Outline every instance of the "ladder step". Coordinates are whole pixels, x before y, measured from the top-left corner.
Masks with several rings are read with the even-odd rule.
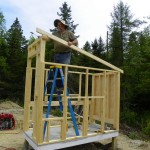
[[[45,82],[50,83],[48,82],[53,82],[53,80],[48,80]]]
[[[61,80],[61,78],[56,78],[56,80]]]
[[[48,83],[49,82],[53,82],[55,80],[47,80],[46,82]],[[56,78],[56,80],[61,80],[61,78]]]

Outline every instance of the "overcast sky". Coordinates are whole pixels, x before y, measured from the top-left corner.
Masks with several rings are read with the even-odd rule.
[[[120,0],[103,0],[105,1],[99,0],[0,0],[0,8],[3,13],[4,16],[6,21],[6,26],[8,30],[13,23],[17,16],[19,20],[23,30],[23,32],[27,39],[29,38],[31,34],[30,32],[33,32],[38,35],[39,34],[35,32],[37,27],[49,32],[49,29],[53,29],[54,28],[53,23],[54,20],[58,18],[57,12],[60,12],[59,6],[60,8],[64,2],[67,2],[68,6],[71,6],[71,16],[73,21],[74,19],[74,24],[79,24],[76,29],[76,35],[80,35],[79,40],[78,38],[79,43],[79,47],[82,47],[85,43],[86,41],[93,42],[96,37],[97,39],[101,36],[104,41],[106,39],[107,25],[110,25],[112,18],[110,17],[110,13],[113,12],[113,6],[119,3]],[[131,13],[135,15],[133,17],[141,19],[146,16],[150,16],[150,0],[122,0],[124,3],[130,6]]]

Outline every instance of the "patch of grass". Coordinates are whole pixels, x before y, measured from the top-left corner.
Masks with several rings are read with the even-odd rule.
[[[129,125],[129,126],[136,127],[138,123],[138,114],[136,112],[129,110],[122,112],[121,115],[121,122],[122,122]]]
[[[150,136],[145,134],[140,130],[138,129],[140,128],[134,128],[130,126],[129,126],[126,124],[120,124],[120,131],[124,134],[128,136],[129,138],[134,139],[142,140],[146,141],[150,141],[149,138],[150,140]]]
[[[145,124],[146,124],[145,127],[144,126],[142,130],[146,135],[150,135],[150,120],[147,120]]]
[[[141,126],[143,133],[150,136],[150,111],[146,111],[148,112],[145,112],[143,116],[145,117],[142,117],[141,121],[141,123],[142,121]]]
[[[128,137],[134,140],[138,139],[139,137],[138,133],[133,131],[131,132],[130,132],[128,136],[130,136]]]

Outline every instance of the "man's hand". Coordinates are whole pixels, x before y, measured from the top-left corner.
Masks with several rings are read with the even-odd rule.
[[[73,45],[77,46],[78,44],[78,42],[76,38],[75,40],[71,42],[72,41],[68,41],[68,45],[70,46]]]
[[[46,35],[42,35],[42,38],[47,41],[49,41],[50,38]]]
[[[72,44],[74,43],[69,41],[68,44],[69,46],[74,45]]]

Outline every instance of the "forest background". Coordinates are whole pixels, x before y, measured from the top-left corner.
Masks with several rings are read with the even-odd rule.
[[[84,45],[82,49],[124,70],[124,74],[121,75],[121,113],[120,117],[121,123],[133,127],[147,135],[150,136],[150,69],[150,24],[143,20],[136,19],[130,10],[130,6],[129,6],[121,1],[113,6],[113,11],[111,12],[111,16],[112,20],[108,26],[107,36],[107,40],[104,42],[103,38],[100,35],[99,39],[93,39],[93,42],[87,41]],[[32,33],[30,39],[26,39],[26,38],[23,34],[23,30],[21,25],[17,17],[16,18],[8,31],[6,28],[6,21],[2,11],[0,11],[0,100],[9,99],[18,103],[23,106],[24,102],[25,78],[26,74],[27,54],[27,48],[36,38]],[[77,37],[81,35],[76,35],[75,31],[79,24],[75,24],[71,16],[71,6],[64,2],[57,13],[59,17],[67,22],[69,26],[71,31],[74,32]],[[86,57],[75,52],[73,52],[72,56],[72,60],[71,64],[73,64],[91,67],[101,68],[105,67]],[[46,50],[46,61],[53,61],[53,44],[47,41]],[[137,30],[144,24],[146,25],[141,31]],[[136,138],[137,134],[132,132],[130,135]],[[74,89],[76,85],[74,82],[71,86]],[[50,29],[51,33],[52,32],[57,29]],[[150,16],[147,16],[147,19],[150,19]]]

